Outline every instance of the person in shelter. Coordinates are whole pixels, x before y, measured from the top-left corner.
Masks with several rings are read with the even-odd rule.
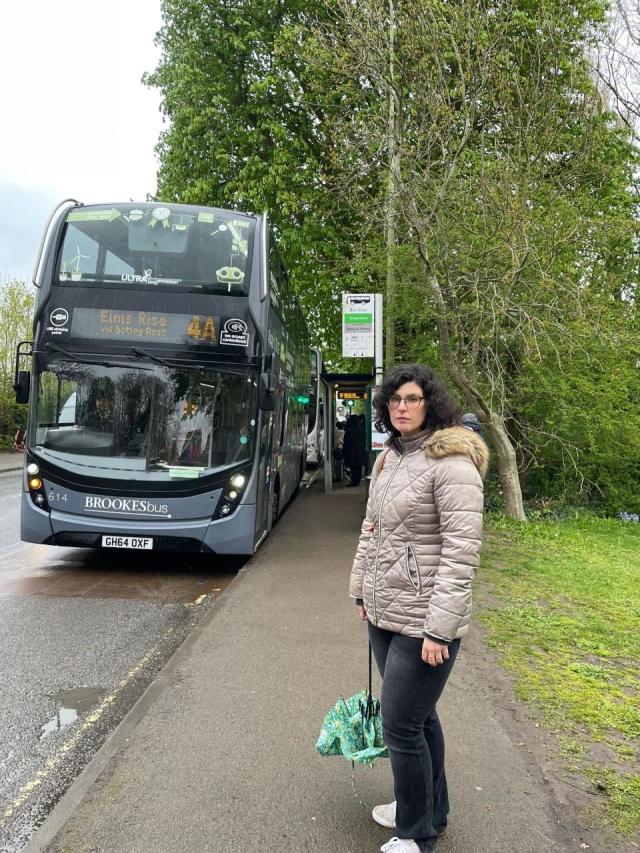
[[[344,464],[351,470],[351,486],[359,486],[366,464],[366,438],[365,431],[360,419],[357,415],[350,415],[346,424],[343,445],[343,452]]]

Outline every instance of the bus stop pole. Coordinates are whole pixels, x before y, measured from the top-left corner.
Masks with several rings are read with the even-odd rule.
[[[375,327],[374,331],[375,335],[374,349],[375,357],[375,384],[380,385],[383,374],[383,294],[375,293]]]
[[[327,494],[332,492],[333,472],[332,460],[333,446],[333,386],[327,382],[323,382],[324,406],[324,492]]]
[[[381,385],[383,376],[383,348],[384,344],[383,331],[384,327],[383,316],[383,294],[375,293],[374,299],[374,382],[371,388],[371,398],[368,402],[369,410],[369,448],[371,448],[374,416],[372,401],[377,388]],[[377,458],[377,451],[369,449],[369,460],[372,467],[375,462],[375,458]],[[370,480],[370,473],[366,478],[366,498],[368,499]]]

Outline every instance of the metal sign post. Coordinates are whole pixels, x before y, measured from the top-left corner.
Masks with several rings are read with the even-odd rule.
[[[370,449],[375,453],[380,452],[383,448],[387,435],[376,430],[374,422],[375,417],[375,413],[373,409],[373,400],[382,382],[383,374],[383,331],[384,327],[383,318],[383,294],[375,294],[375,368],[374,372],[375,378],[374,382],[370,390],[370,398],[369,402],[370,412]]]
[[[333,474],[333,429],[335,418],[333,410],[333,386],[327,382],[323,382],[322,385],[324,397],[324,490],[327,494],[332,492]]]
[[[380,384],[383,373],[383,331],[384,327],[383,322],[383,295],[378,293],[375,297],[374,313],[375,323],[375,373],[376,385]]]

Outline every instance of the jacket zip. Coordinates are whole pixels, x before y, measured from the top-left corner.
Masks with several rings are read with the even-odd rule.
[[[419,569],[417,559],[412,545],[408,544],[406,547],[406,567],[410,582],[418,594],[422,592],[422,587]],[[416,576],[416,581],[414,582],[411,572],[411,558],[413,558]]]
[[[381,518],[384,501],[390,485],[395,475],[401,464],[403,456],[401,456],[389,479],[381,498],[377,522],[377,543],[375,560],[374,564],[373,585],[372,599],[373,605],[373,624],[377,626],[376,593],[376,587],[379,553],[381,541]]]

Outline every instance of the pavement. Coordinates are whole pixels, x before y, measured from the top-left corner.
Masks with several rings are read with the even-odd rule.
[[[297,497],[258,552],[238,574],[72,786],[25,849],[27,853],[118,853],[310,851],[320,853],[374,853],[393,833],[370,820],[371,806],[394,799],[388,759],[378,760],[373,768],[352,768],[342,757],[321,757],[314,748],[324,714],[339,699],[365,687],[367,676],[367,638],[347,591],[348,575],[364,508],[364,488],[340,488],[330,495],[323,494],[321,473],[312,486]],[[475,628],[464,643],[439,707],[446,735],[451,810],[449,826],[437,844],[437,853],[534,853],[588,849],[600,853],[623,848],[600,846],[575,821],[577,815],[549,781],[537,728],[525,716]]]
[[[5,473],[22,470],[24,457],[22,454],[14,453],[7,451],[0,451],[0,474]]]

